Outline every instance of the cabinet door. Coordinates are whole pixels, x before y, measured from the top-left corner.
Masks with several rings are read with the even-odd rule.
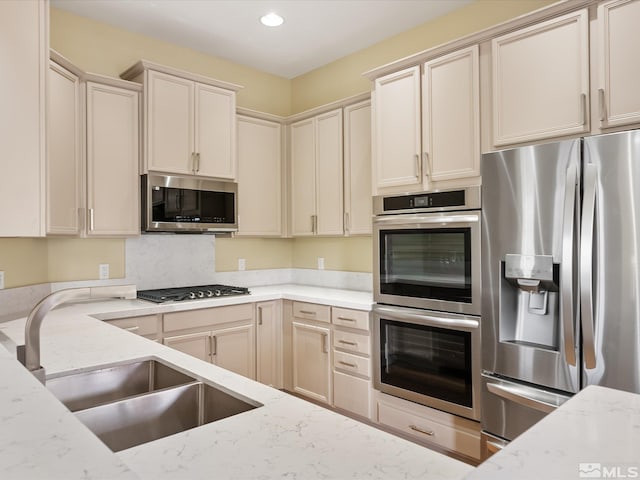
[[[221,367],[252,379],[255,379],[255,340],[253,323],[234,327],[218,329],[211,332],[211,355],[213,363]]]
[[[235,113],[236,109],[235,92],[203,84],[195,83],[195,148],[196,158],[194,171],[195,175],[232,179],[236,179],[236,134]]]
[[[146,164],[148,170],[168,173],[189,174],[193,172],[195,161],[194,136],[194,82],[170,75],[149,70],[145,84],[146,92]]]
[[[0,236],[43,236],[45,232],[45,116],[46,80],[49,54],[48,41],[48,2],[39,1],[3,0],[0,4],[0,62],[4,71],[0,79],[0,172],[0,213],[2,220],[0,224]]]
[[[334,404],[335,407],[348,411],[369,419],[371,418],[370,408],[371,402],[370,394],[371,390],[371,381],[356,377],[337,371],[333,371]]]
[[[344,229],[348,235],[371,234],[372,230],[372,208],[371,133],[371,110],[370,101],[359,103],[344,108],[344,160],[345,222]]]
[[[417,189],[422,185],[421,162],[420,78],[420,68],[417,66],[376,79],[375,84],[375,127],[376,168],[375,172],[376,186],[380,189],[399,186]]]
[[[111,235],[139,235],[139,176],[138,172],[139,160],[139,92],[88,82],[87,87],[87,204],[89,216],[87,232],[88,236]]]
[[[291,144],[291,202],[292,234],[296,236],[314,235],[315,229],[315,197],[315,120],[312,118],[295,123],[290,126]]]
[[[80,94],[79,77],[57,64],[51,61],[47,89],[47,131],[48,135],[47,150],[47,234],[79,234],[79,215],[81,188],[81,161]]]
[[[331,366],[329,357],[330,329],[323,327],[302,323],[294,321],[292,325],[293,357],[293,391],[325,403],[330,403],[332,398],[331,385]]]
[[[279,123],[249,117],[237,116],[238,150],[238,235],[275,236],[282,236],[282,174],[281,151],[281,127]]]
[[[599,4],[598,9],[599,78],[598,95],[599,120],[603,128],[640,122],[640,90],[637,85],[640,77],[640,43],[638,39],[638,25],[640,25],[640,2],[633,0],[617,0]]]
[[[588,16],[586,10],[559,17],[497,38],[492,41],[493,85],[493,133],[495,146],[580,133],[588,131],[588,26]]]
[[[315,166],[316,178],[316,235],[343,235],[343,214],[344,210],[343,203],[343,139],[342,108],[316,116],[316,145]]]
[[[282,388],[282,328],[280,320],[281,316],[280,309],[280,302],[276,301],[262,302],[256,305],[257,311],[257,345],[256,352],[257,360],[256,364],[258,381],[276,388]]]
[[[478,45],[477,45],[425,63],[424,68],[422,93],[423,109],[423,145],[426,169],[425,180],[431,182],[476,176],[480,176],[479,74]]]
[[[165,337],[163,343],[170,347],[205,361],[211,362],[211,339],[210,332],[202,332],[193,334],[181,335],[169,337]]]

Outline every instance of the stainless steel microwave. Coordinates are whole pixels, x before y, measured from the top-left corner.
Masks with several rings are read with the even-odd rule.
[[[146,232],[201,233],[225,233],[237,231],[237,183],[233,182],[194,178],[183,176],[149,174],[141,176],[141,190],[142,230]]]

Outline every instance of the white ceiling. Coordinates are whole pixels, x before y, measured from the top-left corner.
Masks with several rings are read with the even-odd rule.
[[[471,3],[472,0],[50,0],[54,7],[189,48],[287,78],[295,77]],[[284,26],[270,29],[260,24],[259,17],[270,12],[276,12],[285,18]]]

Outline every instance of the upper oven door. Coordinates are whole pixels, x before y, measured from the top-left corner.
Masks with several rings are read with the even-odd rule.
[[[474,315],[481,315],[480,290],[480,210],[462,212],[444,212],[438,213],[390,215],[376,217],[373,224],[374,238],[374,300],[379,303]]]

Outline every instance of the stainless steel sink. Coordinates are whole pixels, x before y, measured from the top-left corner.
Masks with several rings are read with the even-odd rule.
[[[46,387],[72,412],[89,408],[105,403],[171,387],[196,382],[195,378],[186,375],[164,364],[154,360],[146,360],[137,362],[108,367],[90,371],[53,378],[46,381]]]
[[[142,444],[260,407],[258,402],[240,398],[232,393],[202,382],[155,360],[147,360],[104,368],[46,380],[46,386],[60,400],[99,438],[114,452]]]
[[[249,403],[209,385],[201,383],[195,383],[144,395],[76,412],[76,416],[114,452],[126,449],[228,417],[256,408],[262,405]]]

